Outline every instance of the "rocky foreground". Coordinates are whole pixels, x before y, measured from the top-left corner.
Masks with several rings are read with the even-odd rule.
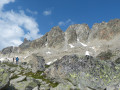
[[[102,52],[106,54],[106,56],[105,56],[101,54],[96,58],[95,58],[91,56],[84,56],[80,57],[76,55],[67,55],[56,61],[52,64],[48,66],[49,65],[45,65],[45,61],[41,56],[33,55],[34,60],[39,61],[35,64],[33,63],[29,64],[31,63],[28,64],[24,62],[23,63],[19,63],[19,65],[9,62],[2,62],[0,65],[0,89],[3,90],[119,90],[120,88],[120,58],[116,59],[115,62],[113,62],[109,60],[103,61],[105,60],[100,60],[100,57],[105,58],[110,58],[111,56],[112,55],[108,52]]]
[[[50,31],[40,38],[32,41],[26,40],[25,38],[23,43],[17,47],[10,46],[3,49],[0,53],[0,90],[120,90],[120,38],[119,40],[120,34],[120,19],[113,19],[115,20],[110,20],[107,24],[106,22],[98,23],[94,24],[92,28],[90,29],[87,24],[77,24],[69,26],[67,30],[64,32],[57,26],[58,27],[53,27]],[[17,57],[16,56],[20,58],[18,66],[14,61],[13,63],[13,57]]]

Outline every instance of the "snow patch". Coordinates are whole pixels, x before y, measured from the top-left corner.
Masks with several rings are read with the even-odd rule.
[[[56,59],[54,59],[54,60],[47,63],[45,64],[49,65],[55,62],[56,61],[58,60]]]
[[[73,48],[76,47],[71,44],[68,45],[72,48]]]
[[[44,45],[47,46],[49,44],[47,43]]]
[[[95,47],[89,47],[91,48],[95,50]]]
[[[54,59],[53,62],[57,61],[57,59]]]
[[[85,47],[87,46],[87,45],[79,41],[80,40],[78,39],[76,40],[79,42],[80,42],[81,45]]]
[[[47,54],[51,54],[51,52],[49,51],[47,52],[45,53]]]
[[[90,55],[90,53],[91,52],[87,51],[86,50],[85,55]]]
[[[28,55],[23,58],[25,59],[30,55]]]
[[[96,52],[96,48],[94,47],[89,47],[92,49]]]
[[[13,61],[13,58],[6,58],[10,61]]]
[[[80,42],[82,46],[86,47],[87,45],[81,42]]]
[[[48,65],[49,65],[53,62],[47,62],[49,63],[45,63]]]
[[[5,59],[6,58],[0,58],[0,60],[2,63]]]

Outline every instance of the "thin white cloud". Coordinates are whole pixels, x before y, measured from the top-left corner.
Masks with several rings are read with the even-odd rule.
[[[0,0],[0,10],[2,10],[4,5],[10,3],[10,2],[14,2],[16,0]]]
[[[34,15],[37,15],[39,13],[37,11],[33,11],[29,9],[26,9],[27,12]]]
[[[60,26],[64,26],[69,24],[73,24],[74,23],[71,19],[67,19],[69,20],[63,21],[58,22],[59,27]]]
[[[50,10],[45,10],[47,11],[43,11],[43,15],[47,16],[52,14],[52,11]]]
[[[0,11],[0,33],[1,31],[0,36],[0,42],[1,40],[0,49],[1,49],[8,46],[17,46],[21,44],[22,42],[21,38],[22,40],[22,38],[26,38],[30,40],[32,40],[38,38],[42,36],[43,35],[39,34],[39,30],[38,25],[34,18],[31,17],[26,15],[23,10],[20,10],[19,13],[14,12],[13,10],[9,11],[5,11],[5,12],[2,11],[3,7],[5,4],[4,2],[3,5],[1,3],[2,9]],[[9,0],[5,0],[7,5],[9,3],[11,3],[6,1],[10,1],[10,0]],[[13,0],[11,0],[11,1],[15,1]]]

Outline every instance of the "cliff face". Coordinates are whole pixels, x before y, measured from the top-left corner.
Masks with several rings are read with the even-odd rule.
[[[90,29],[87,24],[77,24],[69,26],[65,32],[64,32],[57,26],[58,27],[53,27],[50,31],[40,38],[32,41],[30,41],[26,39],[24,41],[19,47],[9,47],[5,48],[1,51],[2,55],[10,54],[13,53],[12,55],[17,53],[18,54],[22,54],[26,55],[26,53],[30,55],[31,54],[35,52],[40,54],[45,57],[47,52],[49,52],[49,55],[48,55],[46,55],[51,57],[48,58],[52,58],[53,57],[52,54],[54,54],[54,57],[58,55],[59,53],[61,58],[64,55],[68,55],[74,53],[76,53],[80,55],[84,55],[86,51],[88,51],[92,54],[90,55],[96,55],[103,51],[107,50],[108,49],[119,49],[119,44],[120,44],[119,40],[120,30],[120,19],[113,19],[115,20],[110,20],[107,24],[106,22],[98,23],[94,24],[91,30]],[[117,41],[117,44],[113,44],[116,43]],[[50,56],[50,54],[52,55]],[[64,52],[65,51],[67,52]]]
[[[118,19],[113,19],[115,20],[111,20],[107,23],[103,22],[98,24],[99,23],[94,24],[91,30],[91,33],[89,37],[91,39],[97,39],[95,38],[102,40],[110,40],[114,38],[114,37],[120,33],[120,20]]]
[[[77,24],[69,26],[65,33],[68,40],[68,43],[74,43],[78,41],[85,42],[87,42],[90,30],[87,24]]]

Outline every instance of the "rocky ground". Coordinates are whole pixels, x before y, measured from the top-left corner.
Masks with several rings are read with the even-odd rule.
[[[52,81],[46,77],[46,74],[45,76],[44,71],[41,71],[39,70],[35,72],[32,72],[33,67],[32,69],[31,66],[25,63],[20,63],[17,65],[13,63],[9,62],[4,62],[0,64],[0,78],[1,82],[0,83],[0,90],[48,90],[53,88],[57,86],[59,84],[56,82]],[[44,69],[48,67],[46,64],[46,66],[44,65],[45,66]]]
[[[91,56],[87,56],[69,55],[63,56],[62,58],[56,61],[50,65],[46,65],[44,60],[43,57],[39,56],[34,54],[31,58],[34,58],[34,62],[38,61],[37,62],[36,64],[34,63],[28,63],[24,62],[17,64],[10,62],[2,62],[0,65],[0,89],[3,90],[119,90],[120,88],[120,58],[118,58],[114,61],[110,61],[109,59],[112,58],[111,52],[109,51],[107,52],[103,52],[99,54],[96,58]]]

